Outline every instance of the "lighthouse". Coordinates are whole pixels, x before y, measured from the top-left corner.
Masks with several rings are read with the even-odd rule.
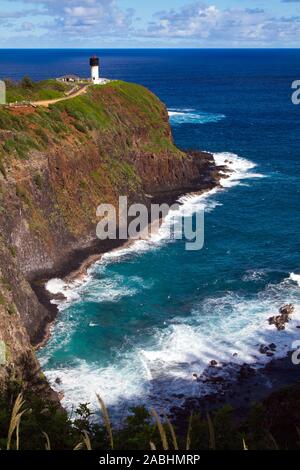
[[[91,77],[93,84],[99,84],[101,83],[101,79],[99,77],[99,58],[95,56],[94,56],[90,58],[91,76]]]

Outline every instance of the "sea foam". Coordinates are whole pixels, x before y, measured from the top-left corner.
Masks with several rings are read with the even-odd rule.
[[[296,273],[291,273],[290,275],[290,279],[298,284],[299,288],[300,286],[300,275],[294,274]]]
[[[169,211],[158,230],[150,233],[148,238],[139,240],[132,241],[127,245],[103,254],[100,261],[96,262],[94,266],[122,261],[128,257],[139,256],[148,251],[158,249],[168,243],[174,242],[174,238],[169,236],[176,230],[176,226],[180,224],[183,217],[191,217],[197,212],[202,210],[208,213],[222,205],[215,197],[220,190],[232,187],[241,183],[242,180],[257,178],[263,178],[264,175],[250,171],[256,167],[256,164],[235,154],[226,152],[213,154],[216,165],[226,167],[227,170],[220,182],[222,188],[218,187],[199,195],[192,194],[183,196],[178,200],[179,205],[177,209],[173,209]],[[55,294],[61,293],[66,297],[67,302],[78,299],[78,292],[82,284],[86,285],[91,281],[94,268],[93,265],[88,271],[85,277],[69,284],[60,279],[52,279],[46,284],[46,288],[50,293]],[[67,305],[66,302],[55,301],[62,309]]]
[[[80,319],[71,317],[73,324],[68,331],[64,331],[65,321],[60,322],[61,329],[55,331],[56,342],[49,348],[43,363],[46,374],[55,389],[62,391],[64,395],[63,404],[70,410],[80,403],[90,401],[93,407],[97,408],[95,393],[100,393],[116,419],[120,419],[123,412],[122,404],[126,401],[128,406],[140,403],[145,403],[167,408],[170,395],[174,405],[179,393],[188,396],[197,396],[208,392],[209,386],[200,386],[193,378],[193,374],[201,374],[212,359],[221,362],[249,363],[261,366],[271,359],[259,353],[259,344],[277,343],[276,357],[282,357],[290,348],[296,332],[295,326],[300,322],[299,299],[299,292],[293,281],[299,278],[296,274],[290,277],[277,285],[270,285],[265,290],[249,299],[230,292],[222,297],[208,298],[200,304],[193,306],[190,321],[186,317],[178,318],[163,329],[154,329],[151,348],[136,344],[128,345],[128,350],[120,351],[115,361],[108,366],[101,366],[101,361],[97,363],[88,363],[84,360],[78,360],[72,365],[65,364],[58,368],[47,368],[55,347],[55,343],[61,345],[61,341],[67,341]],[[132,285],[119,276],[111,274],[110,280],[100,276],[94,278],[93,271],[99,273],[112,263],[125,261],[126,257],[139,256],[149,250],[160,249],[164,244],[172,242],[168,237],[170,224],[184,213],[188,218],[201,209],[211,212],[221,205],[218,199],[218,193],[239,184],[242,180],[264,177],[259,173],[253,172],[255,164],[232,153],[218,153],[214,155],[217,166],[225,166],[228,170],[221,181],[221,186],[201,195],[188,195],[180,198],[178,208],[168,214],[159,230],[146,240],[135,241],[127,246],[105,254],[99,262],[89,269],[87,280],[80,286],[67,286],[58,280],[52,280],[46,286],[53,291],[73,289],[84,301],[103,302],[117,302],[123,295],[139,295],[147,287],[141,279],[133,279]],[[278,333],[276,329],[268,324],[268,317],[276,312],[285,301],[296,303],[296,312],[284,332]],[[256,274],[245,272],[245,281],[257,278]],[[57,383],[56,378],[61,378],[61,384]]]
[[[229,292],[222,296],[210,297],[193,306],[190,318],[178,317],[163,330],[156,328],[153,332],[152,347],[146,347],[133,343],[108,366],[102,366],[98,363],[88,363],[84,360],[77,360],[75,364],[48,370],[45,363],[46,374],[55,389],[64,393],[63,404],[70,410],[82,402],[90,402],[93,409],[97,410],[96,392],[101,394],[110,410],[113,420],[119,421],[125,414],[124,405],[131,406],[143,403],[164,409],[168,409],[170,397],[172,406],[182,402],[182,395],[201,397],[211,391],[211,385],[204,382],[200,384],[193,379],[193,374],[201,375],[206,369],[211,360],[216,360],[220,364],[234,364],[239,365],[247,363],[257,368],[262,367],[273,358],[259,353],[260,345],[276,344],[276,350],[273,357],[282,358],[292,347],[293,342],[299,338],[300,313],[299,288],[288,278],[277,284],[270,284],[260,292],[248,298],[233,292]],[[269,316],[276,313],[281,305],[286,302],[293,302],[296,308],[290,322],[284,331],[278,332],[276,328],[268,323]],[[219,373],[227,380],[232,380],[225,366]],[[59,376],[61,384],[56,383]]]
[[[240,184],[242,180],[257,178],[263,178],[267,176],[260,173],[252,172],[252,171],[257,165],[249,160],[241,157],[235,154],[227,152],[223,152],[221,153],[215,153],[214,158],[217,166],[225,166],[228,172],[224,173],[224,178],[222,178],[220,182],[223,188],[229,188],[234,186]]]
[[[194,110],[196,109],[183,109],[169,108],[168,112],[171,124],[174,126],[185,124],[200,124],[215,123],[221,120],[225,119],[225,115],[221,114],[214,113],[210,113]]]

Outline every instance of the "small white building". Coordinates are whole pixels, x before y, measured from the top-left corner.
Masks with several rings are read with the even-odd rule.
[[[63,76],[56,79],[56,80],[60,82],[64,82],[73,83],[80,82],[81,80],[81,78],[75,75],[65,75]]]

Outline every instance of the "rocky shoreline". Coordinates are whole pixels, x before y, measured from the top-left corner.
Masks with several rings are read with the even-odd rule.
[[[170,408],[169,412],[176,424],[181,425],[186,422],[191,413],[204,413],[219,409],[226,405],[232,406],[236,418],[244,417],[246,413],[253,405],[266,399],[272,394],[286,387],[300,384],[300,365],[293,361],[293,351],[289,351],[285,357],[272,359],[264,365],[252,364],[238,364],[234,362],[219,363],[215,360],[211,361],[201,375],[194,374],[193,378],[199,383],[199,387],[209,384],[213,390],[200,397],[189,397],[177,396],[173,398],[184,398],[183,406],[175,406]],[[292,303],[281,307],[278,314],[265,321],[277,328],[278,334],[285,329],[285,324],[289,322],[295,309]],[[258,349],[259,354],[273,357],[277,349],[275,342],[268,345],[260,345]],[[239,353],[234,353],[232,357],[237,357]],[[295,327],[300,330],[300,324]]]
[[[89,268],[95,263],[101,260],[103,254],[111,252],[130,245],[133,241],[128,239],[124,240],[116,240],[108,240],[102,241],[96,240],[86,248],[80,250],[76,250],[69,254],[61,263],[59,268],[44,273],[42,277],[39,276],[31,281],[31,286],[41,304],[48,310],[50,315],[40,330],[40,332],[36,339],[35,348],[40,349],[46,344],[51,335],[51,327],[55,321],[59,313],[57,304],[52,301],[64,301],[64,293],[52,294],[46,289],[47,282],[52,279],[60,279],[68,284],[74,282],[83,280],[86,275]],[[214,179],[209,186],[207,178],[203,189],[199,189],[199,182],[195,188],[188,193],[181,191],[174,191],[153,196],[152,202],[157,203],[167,203],[170,205],[176,202],[181,196],[196,195],[201,195],[219,186],[218,180],[224,177],[224,172],[226,172],[226,168],[220,167],[218,170],[218,177],[214,173]]]
[[[300,384],[300,366],[293,365],[291,357],[293,352],[287,353],[286,357],[271,359],[277,351],[276,343],[260,344],[256,354],[268,357],[272,360],[265,365],[257,368],[255,364],[219,363],[213,359],[199,377],[195,372],[191,379],[197,381],[200,386],[209,384],[213,390],[200,398],[174,395],[174,398],[183,401],[183,405],[179,406],[168,407],[170,416],[177,421],[185,420],[191,411],[202,412],[220,408],[226,404],[231,406],[235,409],[237,414],[243,414],[253,403],[261,401],[273,392],[287,385]],[[46,325],[45,333],[37,347],[43,347],[51,335],[51,327],[58,314],[58,307],[51,302],[64,300],[62,294],[54,295],[46,290],[45,283],[52,278],[58,278],[67,283],[83,280],[89,268],[95,263],[101,260],[102,254],[116,250],[130,244],[130,240],[121,240],[111,241],[100,242],[81,252],[74,252],[66,264],[63,264],[60,270],[49,273],[47,277],[35,281],[32,285],[41,303],[47,308],[53,311],[53,320]],[[274,326],[274,330],[277,329],[278,334],[285,329],[285,325],[290,321],[295,310],[292,304],[282,305],[277,314],[266,319],[266,323]],[[171,204],[184,194],[178,192],[164,195],[165,200],[158,200],[162,202],[167,201]],[[202,194],[218,186],[218,182],[210,187],[190,194]],[[220,175],[224,178],[224,167],[219,167]],[[239,355],[234,352],[233,357]],[[230,377],[228,381],[225,376]]]
[[[286,357],[274,358],[278,348],[275,342],[274,343],[258,345],[257,354],[270,358],[270,362],[263,366],[254,364],[238,364],[236,362],[220,363],[213,359],[199,377],[195,372],[191,378],[200,385],[209,385],[212,390],[200,398],[174,394],[173,398],[183,402],[181,406],[168,407],[170,416],[178,424],[187,419],[191,412],[204,412],[221,408],[226,404],[232,406],[237,416],[244,416],[246,411],[256,402],[260,402],[266,398],[272,393],[286,386],[300,384],[300,367],[292,363],[292,351],[287,353]],[[71,265],[76,267],[71,272],[65,267],[55,275],[68,283],[83,280],[89,267],[100,260],[104,253],[118,249],[132,243],[129,240],[109,243],[102,247],[98,254],[91,254],[77,267],[78,259],[75,253]],[[280,335],[292,318],[295,311],[294,305],[288,304],[280,307],[278,314],[266,318],[266,323],[274,327]],[[38,294],[40,301],[44,302],[45,306],[55,309],[55,319],[58,312],[57,307],[50,301],[64,299],[59,295],[51,295],[45,288],[45,278]],[[38,347],[42,347],[50,337],[53,322],[48,324],[47,334],[43,338]],[[197,194],[202,194],[206,191],[197,191]],[[234,353],[233,358],[237,357],[239,353]],[[172,402],[172,396],[167,402]],[[296,328],[300,329],[300,324]]]
[[[213,384],[215,390],[200,398],[193,397],[185,398],[182,406],[174,406],[170,408],[169,414],[177,425],[181,428],[183,423],[186,423],[191,413],[201,413],[203,416],[207,412],[220,409],[226,405],[231,406],[237,419],[244,417],[247,411],[254,405],[263,401],[275,392],[283,389],[288,386],[300,385],[300,366],[293,364],[290,351],[285,358],[278,359],[274,359],[260,369],[245,364],[241,366],[234,364],[223,365],[215,368],[215,373],[209,377]],[[219,374],[221,368],[226,368],[229,373],[232,374],[232,380],[227,382]]]
[[[3,110],[5,119],[10,125],[10,130],[0,130],[0,144],[4,145],[7,139],[17,137],[21,128],[29,148],[11,148],[7,153],[0,176],[3,189],[2,208],[0,219],[2,234],[0,246],[0,268],[2,283],[0,287],[2,299],[0,307],[0,339],[7,352],[4,363],[0,367],[0,387],[11,381],[16,381],[29,390],[43,390],[43,394],[51,391],[36,359],[34,348],[42,346],[49,337],[52,325],[58,314],[57,306],[51,303],[53,297],[45,289],[45,283],[52,278],[71,280],[83,276],[90,265],[98,260],[102,254],[118,248],[124,244],[123,240],[100,242],[95,237],[96,209],[101,202],[107,202],[117,206],[119,195],[129,195],[129,203],[174,202],[182,195],[194,193],[204,193],[220,185],[220,179],[226,178],[226,168],[216,166],[213,156],[206,152],[182,151],[174,145],[167,109],[150,91],[137,85],[119,82],[91,91],[82,98],[85,105],[79,117],[76,109],[72,109],[72,100],[68,100],[68,107],[56,105],[45,113],[38,109],[33,109],[30,115],[20,113],[16,115],[11,109]],[[273,321],[281,327],[285,324],[286,312],[282,312]],[[99,118],[91,122],[88,118],[90,114]]]
[[[95,89],[91,88],[80,100],[81,112],[78,112],[76,99],[54,105],[46,111],[37,107],[26,113],[8,108],[1,109],[3,120],[8,128],[0,129],[0,146],[4,153],[0,176],[2,188],[0,223],[2,234],[0,244],[1,303],[0,308],[0,341],[7,353],[0,369],[0,388],[6,389],[11,380],[17,380],[30,388],[34,382],[32,375],[39,381],[41,375],[33,347],[41,345],[49,335],[49,327],[57,316],[57,309],[44,287],[46,281],[54,277],[64,278],[72,273],[76,276],[100,255],[121,245],[118,241],[105,243],[97,241],[95,230],[97,223],[96,209],[103,201],[118,207],[119,195],[127,195],[129,204],[156,201],[173,201],[183,194],[211,189],[219,183],[220,177],[211,154],[204,152],[184,152],[175,146],[166,107],[153,93],[139,85],[122,82],[114,82]],[[5,146],[10,141],[19,142],[20,128],[27,145]]]

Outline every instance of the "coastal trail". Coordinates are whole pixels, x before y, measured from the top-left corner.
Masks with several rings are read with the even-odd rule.
[[[60,98],[49,100],[45,100],[33,102],[30,103],[34,106],[42,106],[47,107],[52,104],[54,104],[58,102],[74,98],[85,93],[86,93],[87,89],[89,85],[88,84],[84,84],[79,86],[79,89],[74,89],[73,92],[72,90],[68,96]]]

